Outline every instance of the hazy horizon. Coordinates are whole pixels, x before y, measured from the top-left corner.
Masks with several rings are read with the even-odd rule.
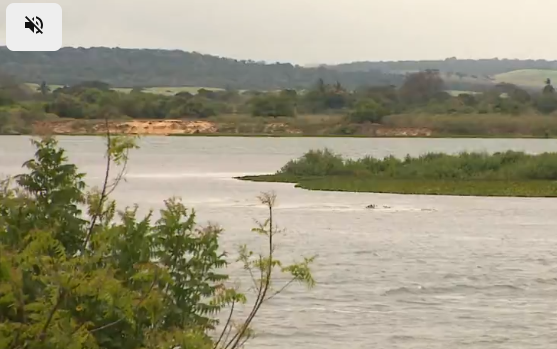
[[[328,0],[238,0],[233,2],[224,0],[164,0],[158,3],[142,0],[96,0],[89,6],[74,0],[57,0],[63,9],[64,23],[63,47],[109,47],[159,49],[190,51],[237,59],[305,65],[334,64],[367,61],[443,60],[449,57],[464,59],[557,59],[557,47],[548,44],[553,38],[547,25],[557,5],[554,0],[509,1],[454,0],[449,2],[442,0],[348,0],[341,4]],[[0,44],[5,44],[5,24],[0,26]],[[4,8],[12,1],[0,0],[0,7]],[[53,0],[35,0],[32,2],[53,2]]]

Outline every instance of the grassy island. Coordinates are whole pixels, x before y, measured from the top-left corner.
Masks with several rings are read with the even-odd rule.
[[[381,159],[366,157],[358,160],[346,159],[326,149],[310,151],[298,159],[291,160],[275,174],[267,175],[238,177],[238,179],[263,182],[277,182],[296,183],[297,187],[313,190],[438,195],[483,196],[546,197],[557,197],[557,153],[546,153],[534,155],[512,151],[490,154],[486,153],[466,152],[456,154],[430,153],[416,157],[407,156],[402,159],[391,156]]]

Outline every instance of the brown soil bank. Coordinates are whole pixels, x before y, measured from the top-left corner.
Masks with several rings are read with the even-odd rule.
[[[221,134],[226,135],[235,134],[250,135],[308,135],[332,136],[339,135],[337,127],[332,127],[330,131],[322,130],[318,133],[306,132],[301,128],[282,122],[270,122],[263,125],[259,123],[244,123],[238,125],[227,122],[218,122],[203,120],[131,120],[127,121],[108,121],[110,133],[121,134],[154,135],[186,135],[197,134],[216,135]],[[34,132],[40,134],[69,134],[73,135],[100,134],[106,133],[106,123],[101,120],[58,120],[38,122],[34,124]],[[358,136],[381,137],[428,137],[432,135],[432,130],[425,128],[390,127],[369,124],[367,125],[358,125],[353,135]]]
[[[217,129],[214,123],[203,121],[165,120],[133,120],[129,121],[109,121],[108,126],[111,133],[126,134],[151,135],[176,135],[180,134],[211,133],[216,133]],[[61,120],[59,121],[39,122],[34,125],[35,132],[40,133],[69,134],[102,134],[106,133],[106,122],[97,120],[88,120],[84,121],[78,120]]]

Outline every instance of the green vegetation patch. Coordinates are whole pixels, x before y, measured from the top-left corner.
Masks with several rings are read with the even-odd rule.
[[[557,80],[557,70],[543,69],[520,69],[522,70],[517,70],[495,75],[496,82],[502,82],[509,83],[521,86],[530,87],[539,87],[541,83],[547,79]]]
[[[256,181],[297,183],[297,187],[313,190],[412,194],[439,195],[541,197],[557,197],[557,153],[545,153],[535,155],[511,151],[491,154],[465,152],[457,154],[430,153],[416,157],[406,156],[403,160],[390,155],[382,159],[367,157],[358,160],[346,159],[326,149],[317,151],[310,151],[298,159],[290,161],[274,175],[246,176],[238,179]]]
[[[241,349],[253,336],[256,316],[268,301],[295,284],[312,288],[315,284],[310,268],[316,256],[302,257],[300,262],[288,263],[276,258],[277,229],[273,217],[276,195],[263,192],[259,197],[260,203],[268,209],[267,219],[252,230],[268,245],[267,253],[254,252],[246,244],[240,245],[233,260],[221,247],[222,229],[216,225],[200,226],[194,210],[186,207],[176,196],[164,201],[158,218],[154,219],[152,209],[145,215],[138,214],[138,206],[121,207],[110,196],[123,177],[128,159],[128,151],[137,148],[134,138],[111,136],[106,141],[107,167],[103,188],[91,188],[86,185],[85,173],[81,173],[76,165],[69,162],[64,151],[52,137],[31,141],[36,149],[34,158],[24,163],[24,173],[0,182],[0,348],[14,348],[137,349],[142,348]],[[242,287],[225,271],[234,264],[245,271],[247,277],[253,276],[246,287]],[[254,301],[247,300],[252,289],[258,290]],[[234,311],[237,304],[244,312]],[[245,318],[244,311],[252,316]]]

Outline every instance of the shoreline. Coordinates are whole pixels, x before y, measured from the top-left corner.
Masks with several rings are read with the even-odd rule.
[[[295,188],[317,191],[329,191],[359,193],[366,193],[412,195],[448,196],[501,197],[537,198],[557,198],[557,181],[543,180],[513,180],[509,181],[503,180],[416,180],[393,179],[361,178],[353,176],[307,177],[303,177],[275,174],[270,175],[240,176],[233,179],[253,182],[276,183],[287,183],[294,184]]]
[[[393,120],[394,124],[377,124],[373,123],[355,124],[346,123],[344,119],[338,116],[303,115],[288,119],[284,118],[271,119],[261,118],[244,115],[229,115],[203,119],[118,119],[108,120],[108,124],[98,119],[58,119],[37,121],[25,129],[5,131],[6,134],[16,135],[39,134],[81,136],[105,135],[107,126],[111,133],[117,135],[138,135],[143,136],[156,135],[160,136],[225,137],[326,138],[430,138],[434,139],[447,138],[469,138],[544,139],[557,138],[557,131],[541,133],[534,130],[514,128],[506,129],[488,127],[463,130],[439,129],[433,125],[418,125],[413,122],[410,114],[408,124]]]
[[[164,134],[148,133],[144,134],[134,133],[127,133],[111,132],[111,135],[120,136],[134,136],[147,137],[151,136],[164,137],[230,137],[253,138],[380,138],[421,139],[549,139],[557,139],[557,136],[546,136],[524,135],[505,134],[491,135],[493,134],[479,135],[442,135],[444,134],[425,136],[399,135],[353,135],[331,134],[321,134],[317,135],[307,134],[294,134],[288,133],[282,134],[272,133],[268,134],[256,133],[203,133],[181,134]],[[34,136],[46,134],[54,136],[97,136],[101,137],[106,135],[104,133],[64,133],[38,132],[37,133],[5,134],[0,133],[0,136]]]

